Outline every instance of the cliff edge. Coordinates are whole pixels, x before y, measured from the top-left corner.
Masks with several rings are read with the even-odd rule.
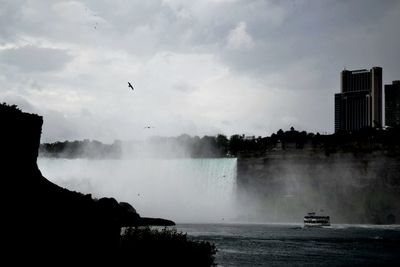
[[[41,116],[22,112],[15,106],[0,104],[0,140],[1,144],[0,157],[1,194],[3,198],[2,235],[2,247],[7,249],[1,254],[17,254],[16,260],[28,257],[44,260],[50,256],[60,259],[85,259],[94,262],[103,262],[116,259],[121,240],[121,228],[148,225],[160,225],[164,226],[175,225],[172,221],[155,218],[142,218],[129,203],[118,203],[114,198],[103,198],[96,200],[90,196],[62,188],[43,177],[36,164],[43,120]]]

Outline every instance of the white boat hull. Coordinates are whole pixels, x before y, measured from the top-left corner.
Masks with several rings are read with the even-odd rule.
[[[307,227],[317,227],[330,226],[330,217],[328,216],[318,216],[314,214],[316,213],[310,213],[310,214],[304,217],[304,226]]]

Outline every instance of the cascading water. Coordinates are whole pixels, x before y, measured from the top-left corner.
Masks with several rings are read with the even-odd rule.
[[[72,190],[81,192],[86,194],[90,193],[95,197],[114,197],[119,201],[130,202],[142,216],[170,218],[178,222],[226,222],[235,217],[235,203],[237,160],[229,158],[221,159],[145,159],[115,160],[55,159],[39,158],[38,165],[44,176],[54,183]]]

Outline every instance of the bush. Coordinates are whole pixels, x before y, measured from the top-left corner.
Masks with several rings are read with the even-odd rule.
[[[15,114],[19,114],[23,112],[15,105],[9,105],[3,102],[4,103],[0,103],[0,113]]]
[[[175,229],[169,229],[165,228],[161,230],[156,229],[152,229],[148,227],[142,228],[131,228],[124,229],[121,239],[121,261],[126,262],[138,263],[141,266],[217,266],[214,262],[215,258],[216,249],[215,245],[204,241],[195,241],[187,239],[187,234],[180,233]]]

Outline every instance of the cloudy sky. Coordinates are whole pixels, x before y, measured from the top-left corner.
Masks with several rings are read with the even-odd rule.
[[[89,138],[111,143],[114,139],[142,139],[154,135],[173,136],[185,133],[201,136],[207,134],[231,134],[265,135],[293,126],[298,130],[333,132],[333,94],[340,91],[339,75],[342,68],[353,69],[383,66],[384,84],[400,78],[400,1],[334,1],[200,0],[196,1],[182,0],[90,0],[86,1],[0,0],[0,101],[18,105],[25,111],[38,113],[44,117],[42,142]],[[128,80],[135,86],[134,92],[128,88]],[[155,126],[149,130],[144,126]]]

